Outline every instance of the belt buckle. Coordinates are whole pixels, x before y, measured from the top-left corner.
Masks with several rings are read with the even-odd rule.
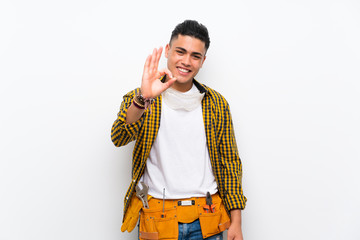
[[[195,200],[181,200],[183,201],[178,201],[178,206],[190,206],[195,205]]]

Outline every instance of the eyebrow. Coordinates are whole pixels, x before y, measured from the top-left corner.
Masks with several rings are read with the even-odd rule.
[[[193,55],[198,55],[202,57],[203,55],[199,52],[194,52],[190,53]],[[176,49],[183,50],[181,51],[187,52],[187,50],[181,47],[176,47]]]

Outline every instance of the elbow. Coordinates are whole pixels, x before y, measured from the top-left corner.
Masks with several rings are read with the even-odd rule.
[[[121,132],[117,132],[116,134],[112,134],[111,136],[111,140],[113,144],[117,147],[120,147],[128,144],[131,140],[131,138],[130,138],[126,135],[122,135]]]
[[[113,144],[117,147],[120,147],[121,146],[120,141],[116,140],[114,140],[112,139]]]
[[[117,147],[120,147],[121,145],[120,136],[119,138],[120,134],[118,131],[112,131],[111,134],[111,140],[113,144]]]

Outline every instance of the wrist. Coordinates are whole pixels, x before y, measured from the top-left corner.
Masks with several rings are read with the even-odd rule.
[[[231,221],[231,222],[235,222],[240,224],[241,226],[241,210],[239,209],[232,209],[231,211],[230,209]]]
[[[137,97],[135,96],[133,99],[133,105],[139,109],[145,110],[143,109],[145,109],[145,105],[141,103]]]
[[[143,91],[143,90],[140,86],[139,91],[137,94],[138,96],[138,94],[142,96],[144,99],[149,98],[151,98],[148,92],[147,94],[147,91]]]
[[[139,108],[141,109],[145,109],[149,108],[152,103],[155,100],[152,98],[147,98],[142,95],[141,89],[138,90],[140,91],[137,91],[133,99],[134,105]]]

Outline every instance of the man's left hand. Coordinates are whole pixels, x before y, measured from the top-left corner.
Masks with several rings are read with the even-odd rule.
[[[243,237],[241,225],[241,210],[239,209],[234,209],[230,211],[231,217],[231,222],[230,226],[228,230],[227,236],[227,240],[243,240]]]

